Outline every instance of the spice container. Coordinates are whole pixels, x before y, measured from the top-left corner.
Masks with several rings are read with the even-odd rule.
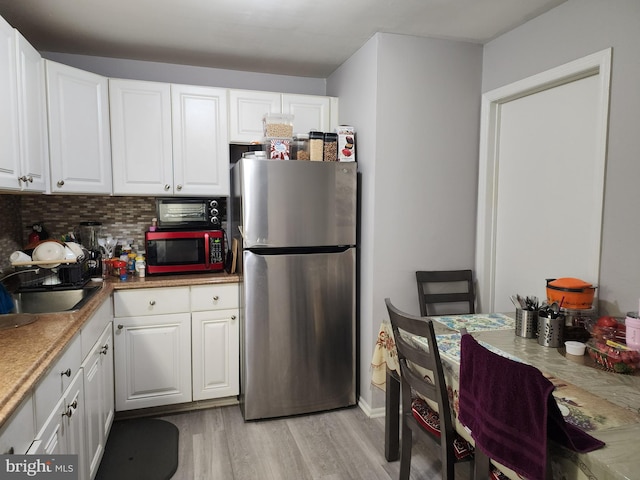
[[[337,153],[338,135],[335,133],[325,133],[323,141],[323,161],[333,162],[337,161]]]
[[[293,138],[291,145],[291,159],[298,160],[310,160],[309,151],[309,134],[296,134]]]
[[[311,131],[309,134],[309,152],[311,161],[323,161],[323,154],[324,136],[323,132]]]

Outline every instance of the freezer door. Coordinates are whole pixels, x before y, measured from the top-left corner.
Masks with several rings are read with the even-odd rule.
[[[244,251],[245,266],[241,334],[242,372],[241,405],[246,420],[283,416],[320,411],[356,404],[355,379],[355,249],[350,248],[341,253],[293,255],[259,255]]]
[[[241,196],[241,226],[244,244],[244,248],[265,247],[299,247],[337,245],[356,245],[357,168],[355,163],[286,161],[241,159],[234,168],[241,179],[239,183],[234,183],[240,191],[233,194]]]

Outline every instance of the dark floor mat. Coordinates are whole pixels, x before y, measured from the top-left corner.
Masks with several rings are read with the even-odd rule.
[[[179,433],[176,426],[163,420],[143,418],[113,422],[106,446],[104,455],[96,476],[96,480],[169,480],[176,471],[178,464],[178,443]]]

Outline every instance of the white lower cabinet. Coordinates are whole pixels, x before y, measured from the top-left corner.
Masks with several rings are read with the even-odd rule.
[[[138,289],[114,292],[115,324],[114,334],[116,411],[120,411],[187,402],[192,401],[191,388],[191,319],[189,311],[189,287]],[[130,313],[136,316],[125,316]]]
[[[82,371],[78,371],[63,395],[58,401],[40,430],[36,438],[27,453],[32,454],[78,454],[78,479],[86,479],[86,455],[84,455],[85,437],[85,409],[83,380]]]
[[[112,324],[110,321],[104,329],[102,334],[85,359],[82,365],[84,384],[86,435],[85,448],[88,473],[88,478],[93,479],[97,472],[106,444],[107,439],[114,416],[114,382],[113,359],[113,343]]]
[[[184,287],[150,288],[114,291],[115,325],[114,331],[116,411],[144,408],[239,395],[239,346],[238,291],[237,283]]]
[[[25,454],[31,445],[36,434],[33,411],[33,401],[31,396],[28,396],[16,410],[11,417],[0,430],[0,455],[7,454]]]
[[[199,400],[228,397],[239,394],[239,331],[238,308],[238,284],[226,284],[191,286],[193,399]]]
[[[234,310],[222,310],[192,313],[192,335],[193,400],[200,400],[232,396],[239,394],[239,344],[238,311]]]

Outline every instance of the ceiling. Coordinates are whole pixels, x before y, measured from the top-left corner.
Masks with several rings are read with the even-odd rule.
[[[117,0],[0,0],[0,15],[23,34],[32,45],[41,52],[57,52],[130,59],[309,77],[326,78],[376,33],[380,32],[452,39],[483,44],[567,0],[346,0]]]

